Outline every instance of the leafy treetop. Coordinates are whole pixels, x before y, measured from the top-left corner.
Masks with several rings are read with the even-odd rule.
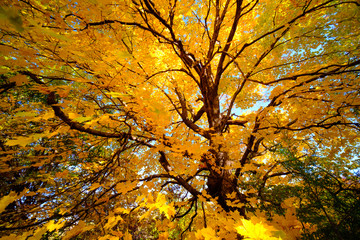
[[[0,86],[1,100],[0,129],[1,165],[0,239],[100,239],[294,239],[301,237],[312,239],[356,239],[360,235],[359,173],[360,45],[360,2],[352,0],[285,0],[279,1],[257,0],[104,0],[78,1],[4,0],[0,10]]]

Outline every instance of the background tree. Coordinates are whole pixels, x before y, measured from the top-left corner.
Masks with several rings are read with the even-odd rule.
[[[1,172],[0,229],[4,239],[69,239],[78,236],[82,239],[138,239],[145,238],[232,239],[244,237],[255,239],[294,239],[301,236],[312,239],[357,239],[359,235],[359,105],[360,2],[351,0],[305,0],[301,1],[223,0],[191,1],[174,0],[74,1],[20,1],[6,1],[0,9],[1,57]]]

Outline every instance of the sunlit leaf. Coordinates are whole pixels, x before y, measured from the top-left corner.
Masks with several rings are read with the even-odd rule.
[[[8,205],[14,201],[18,199],[18,195],[14,192],[9,192],[11,193],[5,196],[0,199],[0,212],[3,212]]]

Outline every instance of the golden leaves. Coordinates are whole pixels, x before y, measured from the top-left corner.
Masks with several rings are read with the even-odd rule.
[[[132,240],[132,236],[127,230],[124,235],[124,240]]]
[[[13,202],[23,197],[24,196],[32,196],[36,194],[37,193],[31,192],[29,192],[29,191],[26,187],[23,191],[18,194],[16,192],[12,191],[7,195],[1,198],[0,201],[0,213],[5,211],[6,207]]]
[[[122,183],[118,183],[115,187],[116,191],[119,193],[126,193],[132,190],[137,187],[137,182],[135,181],[127,181],[129,182]]]
[[[159,210],[160,213],[164,213],[167,218],[170,219],[175,213],[174,203],[167,204],[166,196],[160,193],[159,193],[155,201],[154,200],[151,195],[147,197],[143,203],[140,205],[148,208],[148,211],[140,217],[140,220],[144,219],[150,216],[151,212],[156,209]]]
[[[17,74],[17,75],[9,79],[10,81],[15,82],[17,86],[20,86],[24,84],[28,83],[29,80],[28,80],[27,76],[21,74]]]
[[[209,228],[203,228],[197,231],[195,234],[196,239],[211,240],[220,240],[221,238],[217,236],[215,230],[213,228],[207,227]]]
[[[33,134],[27,137],[21,137],[23,136],[17,137],[13,140],[8,140],[6,143],[6,145],[10,146],[14,146],[19,145],[23,147],[27,146],[27,145],[36,141],[39,139],[50,135],[50,133],[43,133],[39,134]]]
[[[174,205],[173,203],[169,204],[167,204],[167,201],[165,195],[161,194],[159,194],[156,200],[156,203],[154,207],[156,207],[160,212],[165,214],[165,215],[169,220],[175,213]]]
[[[253,217],[249,220],[245,219],[241,219],[241,225],[235,227],[238,233],[245,237],[245,239],[258,240],[277,240],[282,239],[278,237],[274,237],[274,232],[277,232],[278,230],[272,226],[262,222],[261,220],[255,217]]]
[[[116,215],[113,213],[112,212],[108,218],[107,217],[107,222],[104,226],[105,229],[109,229],[116,225],[119,221],[124,221],[121,216],[117,215]]]
[[[57,230],[63,227],[65,223],[65,221],[60,221],[50,220],[49,222],[44,225],[47,230],[51,232],[55,230]]]
[[[86,224],[84,221],[80,220],[79,222],[68,231],[66,232],[64,237],[63,238],[64,240],[68,240],[78,235],[83,232],[85,232],[89,230],[93,227]]]
[[[109,235],[105,235],[107,236],[103,236],[98,239],[99,240],[117,240],[121,239],[117,236]]]
[[[13,190],[11,193],[6,196],[2,197],[0,200],[0,213],[4,211],[7,206],[14,201],[20,198]]]
[[[107,231],[101,239],[132,239],[131,234],[122,228],[130,214],[143,225],[154,218],[167,219],[156,223],[162,239],[173,237],[161,223],[168,224],[178,208],[186,209],[190,195],[183,199],[184,183],[176,182],[180,177],[203,196],[192,196],[203,203],[203,218],[194,217],[193,235],[200,239],[232,238],[236,232],[250,239],[272,239],[283,236],[282,232],[296,233],[301,226],[296,218],[296,205],[289,200],[284,200],[285,216],[273,215],[275,207],[269,210],[272,223],[258,217],[247,219],[217,212],[220,208],[216,201],[207,201],[206,182],[209,178],[207,167],[212,166],[220,175],[224,172],[238,176],[242,185],[234,186],[246,199],[237,199],[238,195],[225,192],[227,207],[258,207],[261,193],[265,195],[281,185],[302,184],[282,164],[287,158],[276,154],[279,146],[292,147],[297,156],[311,153],[322,144],[321,154],[331,156],[341,155],[341,159],[350,159],[358,152],[342,148],[352,142],[359,142],[355,130],[345,130],[345,124],[354,121],[352,127],[356,128],[358,117],[354,107],[359,105],[358,94],[357,65],[340,67],[360,55],[355,45],[360,34],[349,14],[336,12],[348,8],[339,3],[337,9],[314,10],[301,16],[307,8],[311,8],[325,1],[312,1],[308,7],[291,0],[261,2],[244,0],[242,14],[234,38],[229,37],[237,5],[220,1],[216,8],[211,1],[178,1],[174,5],[169,1],[154,1],[148,6],[142,1],[78,1],[70,3],[65,1],[43,2],[35,0],[30,4],[23,1],[13,1],[14,9],[21,9],[21,14],[0,9],[0,16],[8,22],[1,25],[1,31],[5,33],[1,43],[4,80],[1,90],[11,83],[14,88],[6,92],[1,108],[1,129],[4,133],[4,155],[1,162],[2,174],[42,166],[34,178],[30,173],[19,184],[30,183],[36,186],[39,176],[44,183],[32,196],[47,196],[51,204],[76,205],[76,211],[89,211],[84,220],[68,229],[67,238],[71,238],[92,227],[102,226]],[[59,104],[71,121],[60,120],[46,103],[46,95],[55,91]],[[123,139],[93,136],[91,131],[79,133],[74,127],[76,123],[87,128],[130,137]],[[181,118],[182,112],[200,128],[210,132],[206,140],[187,126]],[[215,156],[217,151],[227,152],[230,161],[222,164],[212,157],[205,163],[200,160],[209,151]],[[158,162],[158,151],[163,151],[174,170],[168,177]],[[60,229],[62,222],[51,221],[43,228],[37,228],[35,234],[38,238],[46,231]],[[224,114],[233,100],[235,105],[233,111],[229,113],[235,126],[230,124],[219,130],[215,125],[223,125]],[[1,211],[19,198],[14,192],[0,200]],[[341,162],[336,160],[318,160],[322,165],[340,172],[347,167],[334,168]],[[174,220],[171,226],[181,231],[194,210],[190,208],[189,215],[178,221]],[[320,129],[316,123],[342,121],[338,128]],[[152,174],[161,174],[160,178],[141,184],[138,180]],[[20,69],[25,69],[36,76],[14,75]],[[238,115],[246,116],[246,126],[241,128]],[[310,125],[316,126],[316,130],[292,131]],[[184,54],[198,61],[184,64]],[[93,209],[106,219],[100,219],[87,209]],[[346,75],[338,74],[337,70],[346,69]],[[225,58],[223,66],[219,66],[220,56]],[[235,100],[230,97],[242,88]],[[20,151],[5,151],[9,146]],[[337,27],[333,32],[332,24],[346,27]],[[219,82],[219,88],[214,84],[215,77]]]

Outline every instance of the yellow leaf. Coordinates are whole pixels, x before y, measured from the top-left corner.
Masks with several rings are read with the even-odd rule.
[[[92,119],[92,117],[78,117],[72,120],[82,123],[88,121]]]
[[[55,222],[56,221],[52,220],[46,224],[45,225],[47,229],[47,230],[52,231],[58,229],[60,229],[65,223],[65,221],[61,222],[59,221],[55,223]]]
[[[132,236],[127,230],[124,235],[124,240],[132,240]]]
[[[289,198],[285,200],[281,203],[281,206],[284,208],[288,208],[293,207],[295,202],[297,199],[296,197],[291,197],[293,198]]]
[[[171,218],[175,213],[175,210],[173,204],[167,204],[166,198],[165,195],[161,194],[159,194],[157,198],[155,206],[160,210],[160,212],[165,214],[167,218]]]
[[[41,118],[45,120],[47,120],[51,118],[54,118],[55,116],[53,111],[48,111],[44,114],[42,114]]]
[[[13,191],[11,191],[10,194],[2,198],[1,197],[0,204],[0,213],[4,211],[7,206],[14,201],[18,199],[18,195]]]
[[[164,232],[160,234],[158,240],[167,240],[169,237],[169,233],[168,232]]]
[[[0,240],[26,240],[30,239],[29,236],[33,236],[33,231],[31,230],[27,232],[23,232],[22,235],[20,235],[12,234],[8,236],[4,236],[0,238]]]
[[[68,176],[69,172],[67,169],[62,172],[57,172],[55,175],[56,178],[66,178]]]
[[[40,240],[42,237],[47,231],[47,227],[45,226],[42,227],[37,229],[36,230],[33,236],[33,239],[38,240]]]
[[[89,190],[91,191],[100,187],[101,185],[98,183],[94,183],[90,186]]]
[[[0,238],[0,240],[10,240],[19,239],[19,236],[14,234],[12,234],[8,236],[4,236]]]
[[[5,144],[9,146],[12,146],[19,145],[23,147],[24,147],[29,144],[33,142],[33,138],[31,137],[17,137],[16,139],[12,140],[8,140]]]
[[[106,229],[112,228],[114,226],[120,221],[122,221],[124,220],[120,217],[122,216],[115,216],[113,215],[109,217],[108,220],[107,224],[103,227]]]
[[[24,147],[29,144],[36,141],[41,138],[49,135],[49,133],[44,133],[40,134],[34,134],[28,137],[17,137],[16,139],[12,140],[8,140],[5,144],[9,146],[12,146],[19,145],[23,147]]]
[[[91,226],[87,226],[85,222],[83,221],[79,221],[78,224],[69,230],[63,238],[63,240],[67,240],[72,238],[78,235],[83,232],[85,232],[92,228]]]
[[[109,92],[108,94],[113,97],[116,98],[122,97],[127,95],[127,94],[116,92]]]
[[[151,211],[148,211],[140,217],[139,220],[140,221],[146,218],[150,215]]]
[[[74,119],[79,118],[82,116],[76,113],[71,112],[69,113],[68,114],[69,118]]]
[[[199,230],[195,233],[196,239],[212,240],[221,239],[215,235],[217,234],[216,233],[214,229],[209,227],[205,228]]]
[[[98,240],[119,240],[120,238],[116,236],[108,235],[98,238]]]
[[[15,82],[17,86],[20,86],[24,84],[25,82],[25,84],[28,83],[28,78],[24,75],[19,74],[15,76],[11,78],[10,77],[10,81]]]
[[[265,223],[264,223],[255,217],[253,217],[249,220],[245,219],[241,219],[242,225],[235,227],[238,233],[245,237],[245,239],[262,240],[275,240],[280,238],[273,237],[273,232],[275,232],[278,230],[273,227]]]

